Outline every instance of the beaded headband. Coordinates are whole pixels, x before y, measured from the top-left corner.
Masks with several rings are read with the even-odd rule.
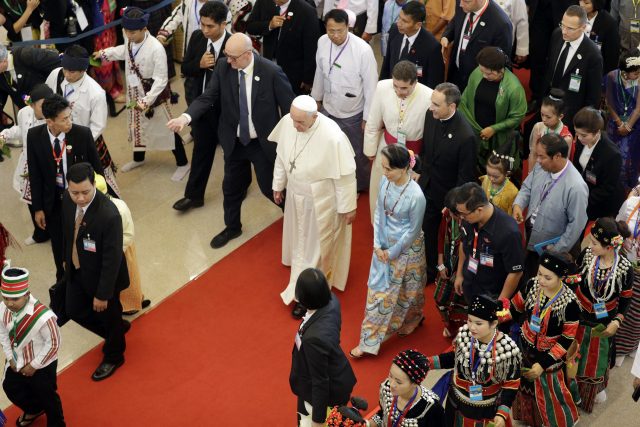
[[[503,160],[507,160],[509,163],[509,167],[510,171],[513,167],[513,164],[515,160],[513,157],[505,154],[500,154],[495,151],[495,150],[492,150],[492,152],[493,156],[497,157]]]
[[[486,296],[482,295],[475,295],[468,309],[468,314],[490,322],[498,319],[497,312],[503,307],[499,307],[498,303]]]
[[[393,360],[393,364],[397,365],[402,371],[406,373],[412,382],[416,384],[421,384],[427,376],[428,369],[428,364],[426,356],[416,350],[411,349],[400,352]]]
[[[600,222],[600,220],[597,220],[591,231],[592,236],[602,244],[606,246],[612,246],[616,249],[623,245],[622,244],[624,239],[617,232],[607,232]]]

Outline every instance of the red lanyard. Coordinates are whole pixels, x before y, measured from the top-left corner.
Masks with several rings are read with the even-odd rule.
[[[472,252],[472,256],[475,260],[476,257],[478,237],[478,233],[474,228],[474,239]]]
[[[52,145],[52,154],[57,166],[59,166],[64,154],[66,146],[66,140],[65,138],[61,147],[60,155],[58,156],[56,156],[54,147]]]
[[[473,20],[471,20],[471,15],[470,13],[468,17],[468,21],[469,27],[468,25],[467,35],[471,35],[473,31],[474,26],[482,16],[486,10],[491,0],[487,0],[484,6],[481,10],[477,15],[477,17]]]

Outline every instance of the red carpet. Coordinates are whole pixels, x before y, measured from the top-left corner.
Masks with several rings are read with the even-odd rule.
[[[294,334],[299,323],[291,318],[289,308],[283,305],[279,295],[288,280],[289,270],[280,264],[282,222],[278,221],[215,265],[203,275],[175,293],[157,307],[135,321],[127,337],[126,363],[114,376],[100,383],[91,382],[90,375],[101,360],[100,348],[94,348],[59,375],[59,389],[68,426],[158,426],[181,425],[212,426],[295,426],[295,400],[289,389],[288,380]],[[351,362],[359,380],[354,393],[365,397],[372,407],[376,406],[379,382],[386,377],[393,356],[402,349],[414,347],[429,355],[440,351],[450,343],[441,336],[442,326],[433,302],[433,285],[427,288],[426,320],[424,326],[405,339],[391,338],[383,347],[379,357],[362,359]],[[346,292],[337,294],[343,307],[342,343],[345,353],[357,344],[364,307],[372,244],[372,229],[369,221],[367,197],[361,197],[355,226],[350,276]],[[16,407],[10,407],[6,412],[11,426],[20,412]],[[45,426],[43,416],[33,426]]]

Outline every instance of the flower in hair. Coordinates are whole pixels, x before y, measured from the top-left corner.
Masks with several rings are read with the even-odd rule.
[[[416,163],[416,160],[414,152],[412,150],[408,150],[408,152],[410,156],[410,167],[412,170]]]
[[[640,57],[630,57],[625,60],[627,68],[628,67],[635,67],[640,66]]]
[[[611,245],[615,248],[613,249],[618,249],[621,247],[622,247],[624,240],[622,236],[621,235],[617,235],[611,239]]]

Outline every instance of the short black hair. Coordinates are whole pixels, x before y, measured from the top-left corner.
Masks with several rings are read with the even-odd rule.
[[[320,270],[313,268],[308,268],[301,272],[296,282],[295,293],[296,300],[303,306],[308,309],[314,310],[322,308],[329,304],[331,297],[331,292],[325,276]]]
[[[349,18],[347,12],[342,9],[332,9],[325,15],[324,20],[325,23],[330,19],[339,24],[344,24],[348,26],[349,22]]]
[[[604,121],[602,115],[599,110],[592,107],[587,106],[579,110],[575,115],[573,119],[574,125],[574,129],[579,129],[584,130],[590,133],[596,133],[604,129]]]
[[[392,77],[397,80],[405,82],[409,82],[412,84],[417,81],[417,65],[407,60],[402,60],[395,65],[392,70]]]
[[[437,85],[434,90],[442,93],[445,97],[445,102],[448,104],[454,104],[459,105],[461,100],[461,94],[459,88],[454,84],[449,82],[445,82]]]
[[[403,146],[399,144],[390,144],[392,145],[387,145],[381,150],[381,154],[389,161],[389,166],[394,169],[402,169],[407,168],[410,164],[410,155],[407,149]]]
[[[56,117],[63,111],[70,108],[70,103],[62,96],[58,94],[54,94],[44,99],[42,106],[42,110],[43,116],[47,119],[55,120]]]
[[[480,50],[476,57],[476,60],[478,64],[489,69],[493,71],[502,71],[506,66],[508,61],[508,57],[502,49],[498,47],[488,46]]]
[[[545,153],[550,157],[554,157],[556,154],[560,154],[562,158],[567,158],[568,156],[569,147],[564,138],[557,134],[551,133],[543,135],[539,140],[538,143],[542,145],[545,149]]]
[[[465,206],[466,209],[470,212],[489,204],[489,201],[484,191],[480,185],[474,182],[468,182],[456,188],[455,197],[455,201],[456,205],[460,204]]]
[[[421,2],[408,1],[402,8],[402,12],[406,15],[410,17],[414,22],[418,22],[423,23],[426,18],[426,12],[424,4]]]
[[[79,45],[75,44],[66,48],[65,52],[64,50],[64,55],[69,57],[78,58],[89,58],[89,54],[87,50],[83,47]]]
[[[88,179],[91,184],[93,185],[95,181],[95,175],[94,170],[91,164],[87,162],[80,162],[82,163],[77,163],[68,168],[66,176],[67,180],[74,183],[78,184],[83,182]]]
[[[445,207],[452,213],[456,215],[458,214],[456,203],[455,203],[457,188],[453,188],[447,192],[444,198],[444,207]]]
[[[201,8],[199,13],[201,17],[206,17],[212,19],[216,24],[220,24],[227,21],[227,18],[229,10],[227,6],[223,2],[219,1],[206,1]]]

